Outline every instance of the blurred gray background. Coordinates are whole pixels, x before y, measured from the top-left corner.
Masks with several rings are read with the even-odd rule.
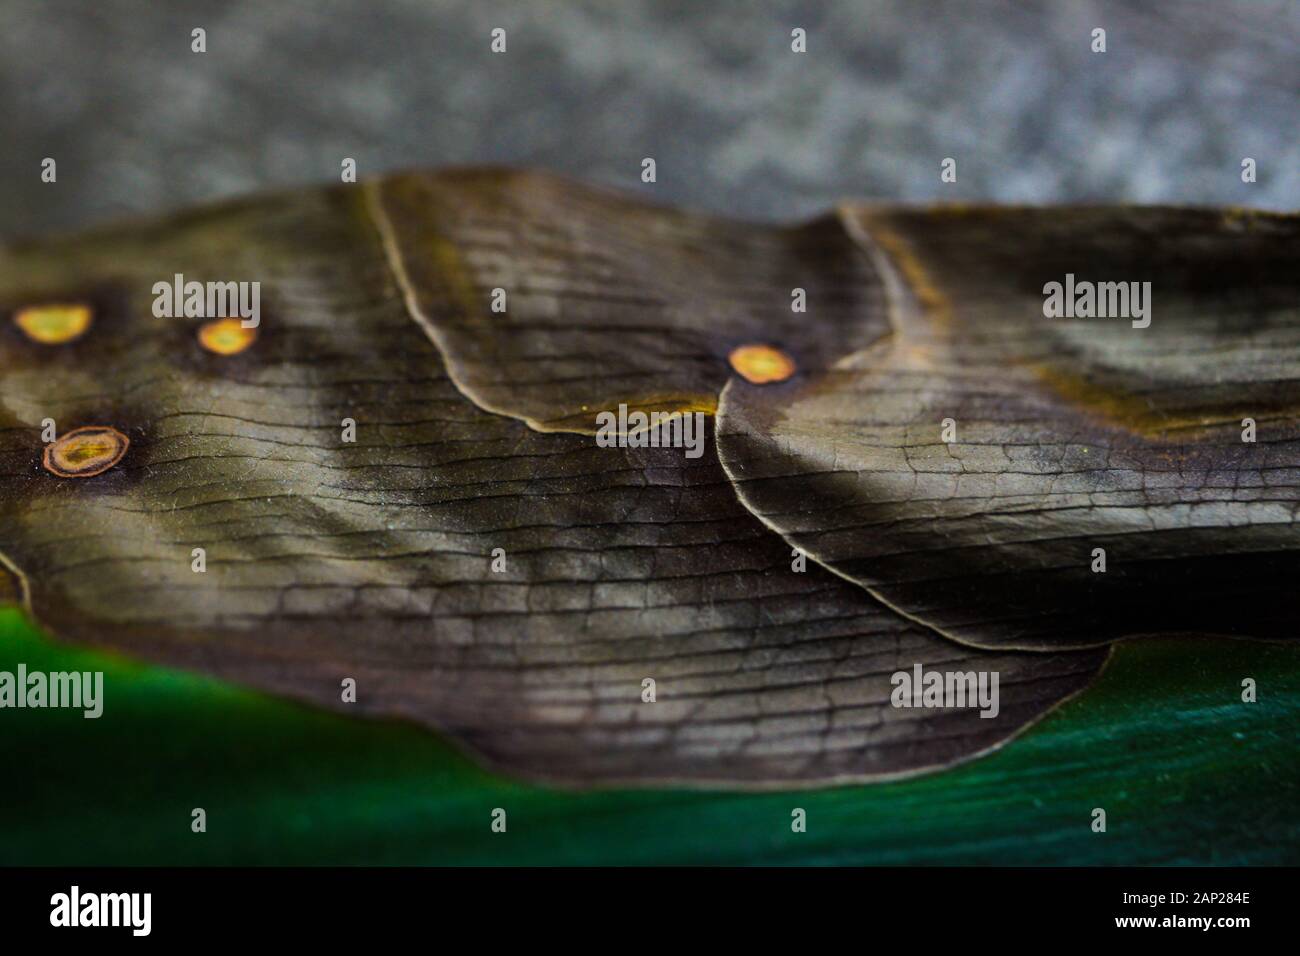
[[[41,234],[294,183],[338,182],[341,158],[356,157],[362,176],[397,168],[494,162],[542,167],[708,209],[759,218],[796,218],[847,196],[900,200],[1111,201],[1235,204],[1281,208],[1300,206],[1300,2],[1296,0],[962,0],[853,0],[731,3],[702,0],[231,0],[208,2],[122,0],[3,0],[0,14],[0,237]],[[638,180],[642,156],[656,158],[659,182],[651,188]],[[940,184],[939,162],[948,155],[958,159],[958,183]],[[39,164],[46,155],[58,160],[58,183],[42,185]],[[1258,183],[1239,181],[1243,156],[1258,160]],[[492,28],[507,29],[507,54],[489,52]],[[790,30],[808,31],[808,53],[791,53]],[[1106,28],[1108,53],[1090,52],[1092,28]],[[191,53],[191,29],[207,30],[207,53]]]

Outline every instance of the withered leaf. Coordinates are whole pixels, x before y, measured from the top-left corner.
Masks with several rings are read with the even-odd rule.
[[[7,321],[0,333],[0,551],[21,575],[32,615],[59,638],[106,647],[349,712],[406,717],[443,731],[493,766],[566,783],[677,782],[793,786],[888,777],[945,765],[995,747],[1087,683],[1105,661],[1105,650],[1047,654],[978,652],[949,642],[889,611],[859,587],[811,563],[803,574],[791,570],[791,548],[742,507],[709,442],[699,460],[672,448],[598,448],[589,435],[543,432],[480,408],[456,388],[433,341],[408,312],[365,196],[338,188],[263,199],[71,240],[12,248],[0,255],[0,307],[5,315],[34,301],[87,301],[96,315],[86,334],[57,348],[31,341]],[[608,369],[584,402],[702,391],[721,385],[723,371],[692,372],[661,389],[618,356],[593,307],[591,331],[570,337],[572,374],[536,378],[515,411],[547,423],[571,412],[564,388],[579,393]],[[154,317],[151,286],[178,273],[188,278],[262,281],[262,322],[255,341],[233,354],[214,354],[197,341],[202,320]],[[895,709],[890,675],[916,666],[947,671],[1000,673],[1000,712],[986,719],[975,709]],[[49,417],[63,434],[77,426],[111,426],[130,440],[123,460],[91,478],[62,478],[42,468],[41,421]],[[483,326],[463,335],[516,374],[536,354]],[[664,355],[705,354],[682,312]],[[810,362],[820,346],[789,330],[791,352]],[[736,333],[698,332],[700,343],[758,334],[747,327]],[[598,227],[578,206],[567,230]],[[357,680],[356,704],[341,702],[340,683]],[[596,219],[619,218],[620,205],[607,201]],[[344,419],[356,422],[355,443],[341,440]],[[430,319],[453,311],[421,299]],[[690,288],[653,293],[691,302]],[[490,570],[496,548],[504,549],[505,571]],[[193,549],[203,548],[206,571],[194,571]],[[644,702],[645,679],[655,680],[655,702]]]
[[[849,207],[843,219],[879,266],[890,297],[891,334],[813,379],[760,389],[736,379],[727,386],[718,415],[720,454],[745,503],[785,537],[908,616],[968,645],[1004,648],[1076,648],[1141,634],[1190,632],[1275,639],[1296,636],[1300,535],[1295,524],[1300,482],[1300,216],[1177,208],[905,209]],[[1047,318],[1050,282],[1149,283],[1148,317]]]
[[[732,373],[727,358],[735,348],[763,343],[786,350],[804,375],[811,375],[887,332],[884,293],[874,269],[833,214],[790,228],[765,227],[661,207],[540,173],[482,170],[402,174],[371,184],[371,203],[413,313],[444,352],[452,379],[481,407],[520,418],[543,430],[592,431],[597,412],[625,405],[647,411],[714,410],[719,392]],[[816,312],[816,323],[795,302],[796,289]],[[506,292],[504,311],[493,311],[495,289]]]

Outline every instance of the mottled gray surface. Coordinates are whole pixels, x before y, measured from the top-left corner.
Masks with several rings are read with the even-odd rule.
[[[1292,209],[1300,195],[1300,4],[1290,0],[1152,2],[917,0],[764,3],[456,0],[229,0],[222,2],[8,0],[0,10],[0,175],[0,236],[48,232],[260,189],[337,179],[341,157],[355,156],[364,175],[401,167],[493,162],[538,166],[715,210],[781,218],[805,215],[845,195],[894,199],[1095,200],[1240,204]],[[959,183],[940,184],[938,166],[945,156],[958,158]],[[1259,183],[1241,184],[1238,165],[1244,155],[1259,161]],[[57,185],[39,183],[40,161],[47,155],[59,161]],[[656,157],[660,182],[642,187],[638,162]],[[489,32],[498,25],[508,30],[508,53],[489,52]],[[790,52],[790,29],[808,29],[809,52]],[[208,30],[208,53],[189,51],[193,26]],[[1108,29],[1108,53],[1090,52],[1090,31]]]

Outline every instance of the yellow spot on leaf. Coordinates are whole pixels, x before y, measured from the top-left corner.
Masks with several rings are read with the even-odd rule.
[[[582,405],[580,411],[543,421],[528,420],[534,429],[544,432],[571,431],[579,434],[596,435],[598,430],[592,423],[598,412],[607,411],[616,414],[620,403],[626,407],[628,414],[639,411],[648,415],[657,412],[664,416],[700,412],[711,417],[717,411],[717,395],[676,393],[672,394],[655,394],[620,397],[594,406]]]
[[[111,426],[83,426],[73,430],[46,446],[42,464],[50,472],[61,477],[89,477],[100,474],[117,464],[123,457],[129,445],[128,437]]]
[[[783,381],[789,378],[796,370],[795,363],[786,353],[770,345],[751,344],[738,347],[730,353],[729,360],[732,368],[748,381],[755,384],[764,384]]]
[[[88,305],[76,303],[53,303],[24,308],[14,315],[14,321],[29,338],[38,343],[50,345],[65,344],[78,338],[86,332],[92,322],[92,310]]]
[[[221,318],[204,324],[199,330],[198,335],[200,344],[209,351],[219,355],[232,355],[243,351],[253,344],[257,336],[257,328],[245,328],[238,318]]]

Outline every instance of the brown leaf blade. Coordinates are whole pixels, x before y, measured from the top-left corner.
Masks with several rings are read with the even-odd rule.
[[[833,215],[794,228],[742,223],[644,203],[629,197],[539,173],[492,169],[394,175],[370,186],[371,206],[412,312],[444,354],[453,380],[480,407],[524,420],[539,429],[593,433],[596,413],[625,404],[632,410],[713,412],[718,393],[732,373],[727,357],[737,348],[759,343],[786,350],[802,374],[811,374],[887,332],[884,297],[873,267]],[[810,324],[802,301],[814,303],[820,321]]]
[[[895,333],[812,381],[773,391],[732,380],[719,411],[720,454],[746,505],[789,540],[906,615],[966,644],[987,647],[1060,648],[1090,646],[1137,634],[1191,632],[1274,639],[1295,637],[1300,540],[1295,524],[1300,476],[1300,217],[1160,208],[889,210],[851,207],[844,216],[885,271]],[[1068,273],[1087,281],[1151,282],[1151,325],[1139,329],[1127,318],[1048,318],[1043,314],[1048,282],[1064,282]],[[1245,418],[1256,423],[1257,440],[1243,441]],[[944,440],[945,422],[957,440]]]
[[[679,783],[790,787],[893,777],[953,763],[996,747],[1088,683],[1106,659],[1104,650],[1064,654],[982,653],[956,646],[898,617],[855,586],[815,566],[794,573],[789,548],[741,506],[712,449],[696,461],[671,448],[598,448],[589,436],[544,433],[477,407],[455,388],[434,345],[409,316],[365,207],[355,193],[333,190],[257,200],[167,222],[8,252],[0,260],[0,302],[8,311],[34,299],[73,294],[95,304],[96,319],[84,335],[53,350],[7,331],[0,343],[0,551],[21,572],[33,616],[60,638],[107,647],[352,713],[409,718],[446,733],[493,767],[570,784]],[[151,285],[178,272],[196,279],[261,279],[263,323],[255,341],[233,354],[214,354],[199,342],[203,320],[153,317]],[[892,676],[919,663],[929,670],[999,672],[1001,696],[997,717],[982,718],[976,709],[896,709]],[[60,428],[109,425],[130,439],[122,460],[90,478],[62,478],[42,468],[41,421],[50,416]],[[345,678],[357,680],[356,704],[340,700]],[[340,440],[343,420],[355,420],[357,441]],[[206,571],[193,571],[193,548],[205,549]],[[490,570],[495,548],[505,551],[506,571]],[[656,681],[656,702],[642,701],[646,678]]]

